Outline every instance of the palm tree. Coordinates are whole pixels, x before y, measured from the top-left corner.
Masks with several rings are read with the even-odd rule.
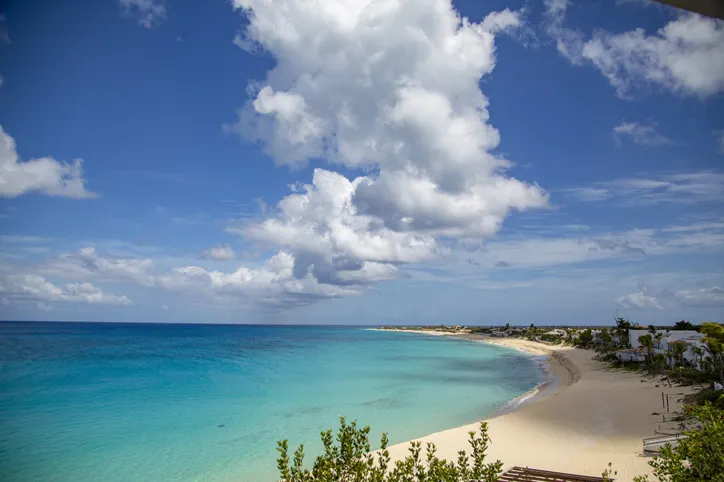
[[[653,325],[649,325],[648,328],[649,333],[653,336],[656,334],[656,327]]]
[[[704,351],[701,347],[695,346],[693,348],[692,346],[692,351],[696,357],[696,367],[701,370],[702,368],[702,362]]]
[[[706,351],[710,356],[709,363],[711,370],[715,372],[719,371],[719,376],[720,382],[724,383],[724,369],[722,361],[722,345],[714,341],[704,338],[705,342],[704,346]]]
[[[667,366],[671,366],[672,365],[672,361],[674,358],[674,354],[672,350],[668,350],[665,352],[665,356],[667,361]]]
[[[683,356],[686,351],[687,346],[685,342],[681,341],[671,342],[670,345],[672,348],[675,364],[676,365],[683,365],[683,360],[684,360]]]
[[[661,353],[658,353],[654,355],[654,365],[657,369],[658,373],[663,373],[663,368],[666,364],[667,360],[665,355]]]
[[[643,335],[638,338],[638,340],[642,348],[645,348],[647,353],[647,363],[651,366],[653,359],[653,340],[651,335]]]
[[[656,333],[654,337],[657,348],[661,349],[660,348],[661,341],[663,337],[663,333],[659,332],[657,333]]]

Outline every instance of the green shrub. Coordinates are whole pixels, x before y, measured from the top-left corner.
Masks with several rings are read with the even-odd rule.
[[[714,380],[713,374],[690,367],[678,367],[671,370],[667,373],[668,377],[673,381],[683,384],[702,383],[707,383]]]
[[[370,453],[369,427],[358,429],[355,421],[348,425],[342,416],[340,426],[334,438],[331,430],[321,433],[324,449],[324,453],[316,458],[311,471],[303,468],[304,456],[303,445],[296,450],[290,463],[287,440],[278,442],[279,457],[277,461],[281,482],[495,482],[502,472],[502,462],[485,463],[486,453],[490,440],[485,422],[481,422],[479,434],[471,431],[469,441],[472,451],[469,458],[465,451],[459,451],[457,463],[438,459],[434,444],[427,443],[424,459],[420,442],[412,442],[409,449],[409,455],[403,460],[397,461],[391,468],[386,434],[382,434],[381,449],[375,454]]]
[[[667,444],[662,448],[660,454],[649,462],[656,479],[662,482],[724,482],[724,411],[707,402],[703,405],[687,408],[688,412],[695,421],[695,429],[684,432],[687,437],[679,441],[677,446],[673,447]],[[636,477],[635,482],[644,482],[650,480],[648,477]]]

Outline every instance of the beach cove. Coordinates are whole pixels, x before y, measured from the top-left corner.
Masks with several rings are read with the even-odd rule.
[[[642,439],[654,436],[657,429],[673,429],[674,423],[662,423],[662,392],[670,395],[672,412],[678,407],[684,394],[692,392],[690,387],[666,386],[657,380],[645,380],[638,374],[608,369],[605,364],[592,360],[593,352],[570,347],[554,346],[521,339],[503,339],[472,335],[453,335],[546,357],[548,362],[546,368],[556,378],[555,382],[542,385],[534,396],[530,397],[513,409],[487,420],[492,443],[488,450],[488,461],[500,459],[506,469],[515,465],[534,467],[539,469],[595,476],[600,476],[610,463],[617,472],[616,481],[632,481],[635,476],[650,473],[649,458],[642,453]],[[468,431],[477,430],[479,424],[475,423],[439,432],[417,439],[423,443],[431,442],[436,444],[439,458],[456,459],[458,450],[468,450]],[[407,456],[408,443],[392,445],[389,449],[393,461]]]

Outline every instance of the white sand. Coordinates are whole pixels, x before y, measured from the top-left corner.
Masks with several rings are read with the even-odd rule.
[[[592,360],[593,352],[565,347],[554,347],[526,340],[492,338],[485,341],[539,354],[549,354],[550,368],[560,381],[554,388],[546,390],[514,411],[488,420],[492,444],[488,451],[489,460],[502,460],[506,469],[516,465],[599,477],[610,461],[617,472],[616,481],[631,481],[634,476],[649,473],[648,457],[642,455],[642,438],[655,436],[656,428],[674,430],[676,423],[662,423],[662,417],[651,414],[666,412],[662,405],[662,392],[678,395],[670,397],[670,409],[675,410],[675,401],[691,390],[684,387],[655,386],[659,381],[643,381],[640,375],[605,369],[601,363]],[[468,432],[477,429],[478,423],[436,433],[419,439],[423,443],[434,442],[438,449],[438,456],[452,460],[457,459],[457,451],[464,449],[469,452]],[[405,458],[409,443],[390,446],[390,453],[393,460]]]

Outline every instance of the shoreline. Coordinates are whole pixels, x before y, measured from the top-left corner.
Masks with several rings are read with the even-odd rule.
[[[580,371],[565,356],[553,349],[553,346],[527,340],[515,338],[501,338],[478,334],[449,332],[432,330],[423,330],[384,328],[366,328],[370,331],[374,331],[419,334],[430,336],[442,336],[502,347],[534,357],[545,357],[545,363],[536,363],[541,370],[546,373],[548,379],[544,381],[512,400],[502,409],[496,412],[485,420],[509,413],[517,409],[525,403],[531,403],[542,397],[550,396],[569,387],[580,379]]]
[[[638,374],[608,369],[605,365],[592,359],[593,352],[570,347],[551,345],[515,338],[497,338],[479,335],[442,333],[436,332],[437,336],[448,336],[495,345],[537,356],[545,356],[551,373],[558,381],[551,380],[511,401],[512,405],[481,421],[487,422],[491,440],[487,460],[502,460],[504,470],[515,465],[590,476],[600,476],[611,462],[617,482],[632,481],[635,476],[650,474],[649,457],[643,455],[642,439],[656,435],[657,431],[675,430],[676,422],[663,422],[662,393],[671,396],[671,411],[677,410],[684,395],[692,391],[691,387],[669,387],[655,379],[644,379]],[[424,445],[429,442],[435,443],[439,458],[455,460],[459,450],[471,451],[467,442],[469,431],[477,431],[480,422],[438,432],[416,439]],[[411,440],[388,447],[393,462],[406,457]],[[428,334],[422,331],[398,330],[402,332]]]

